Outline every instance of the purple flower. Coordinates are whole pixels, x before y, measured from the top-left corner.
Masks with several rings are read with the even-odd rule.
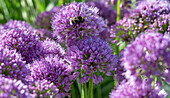
[[[9,20],[4,26],[5,29],[11,29],[20,28],[33,29],[32,26],[28,23],[24,21],[14,20]]]
[[[132,79],[136,80],[144,78],[144,77],[151,80],[155,77],[158,77],[158,82],[161,79],[165,80],[168,83],[170,83],[170,76],[169,78],[170,72],[170,61],[167,59],[170,58],[170,35],[168,34],[163,36],[163,35],[159,33],[153,32],[154,33],[142,34],[141,36],[137,37],[135,41],[128,45],[123,53],[122,64],[126,70],[126,74],[125,74],[128,79]]]
[[[34,23],[36,26],[36,27],[41,28],[42,28],[46,29],[51,30],[51,22],[50,24],[52,14],[56,13],[61,9],[59,7],[55,6],[54,8],[49,11],[47,11],[40,13],[38,17],[36,19]]]
[[[0,30],[4,28],[4,27],[1,23],[0,26]]]
[[[35,95],[35,97],[42,98],[52,96],[50,97],[55,97],[60,98],[61,96],[62,95],[58,93],[59,91],[59,90],[56,86],[55,84],[50,81],[44,79],[42,80],[36,80],[31,77],[27,77],[29,78],[28,82],[29,80],[29,84],[28,87],[31,93]]]
[[[29,93],[28,86],[23,84],[19,79],[19,81],[14,79],[14,80],[9,78],[1,77],[0,78],[0,98],[12,98],[10,97],[15,98],[31,98],[35,97],[34,95]]]
[[[40,38],[40,40],[51,39],[53,39],[53,36],[51,31],[47,29],[35,29],[35,31]]]
[[[41,43],[41,47],[40,45],[43,54],[42,54],[44,57],[48,55],[54,55],[55,57],[55,55],[59,57],[60,58],[64,58],[65,52],[65,51],[61,45],[55,41],[51,40],[47,40],[49,39],[45,40],[42,42]]]
[[[165,98],[164,96],[160,94],[161,95],[157,94],[160,92],[158,90],[154,90],[152,89],[153,87],[145,81],[140,82],[138,81],[134,82],[128,81],[127,82],[123,82],[118,86],[116,90],[112,90],[111,95],[110,93],[110,98]]]
[[[87,5],[91,6],[96,7],[99,9],[99,15],[105,19],[109,20],[108,21],[108,24],[109,26],[115,24],[116,23],[116,19],[117,15],[115,11],[113,10],[112,6],[106,6],[104,2],[100,1],[89,1],[91,2],[87,2]]]
[[[36,80],[42,80],[44,79],[49,81],[53,83],[54,83],[55,86],[59,89],[59,93],[64,94],[64,96],[63,97],[68,95],[69,90],[70,92],[70,87],[73,81],[73,80],[77,79],[78,76],[75,74],[71,75],[71,73],[73,70],[71,66],[63,59],[59,59],[56,55],[55,57],[51,56],[47,56],[46,58],[42,58],[40,61],[36,61],[36,60],[32,63],[30,67],[31,73],[31,77]]]
[[[160,16],[158,19],[154,20],[154,23],[149,26],[153,27],[151,28],[156,31],[156,30],[161,33],[165,34],[166,33],[170,33],[170,27],[169,22],[170,24],[170,12],[169,14],[165,14],[161,15]]]
[[[123,2],[121,2],[121,6],[119,7],[123,8],[128,9],[126,8],[131,8],[132,1],[130,0],[123,0]],[[115,6],[117,4],[117,0],[105,0],[106,3],[104,4],[109,5],[113,4]]]
[[[28,63],[32,62],[34,60],[32,59],[37,59],[41,53],[40,48],[39,49],[38,45],[40,42],[39,43],[39,38],[37,34],[36,36],[36,33],[31,30],[25,29],[6,29],[4,33],[0,37],[0,44],[4,47],[6,47],[10,49],[11,50],[15,50],[19,53],[20,53],[24,60]]]
[[[144,30],[152,29],[156,29],[158,28],[153,28],[152,24],[154,24],[154,21],[159,21],[157,20],[160,16],[161,15],[165,15],[170,13],[170,4],[165,0],[151,0],[153,1],[148,0],[144,0],[139,3],[139,5],[134,9],[135,10],[131,12],[129,17],[125,17],[121,20],[111,27],[111,37],[113,37],[115,39],[117,37],[121,38],[122,42],[123,41],[129,42],[134,40],[136,36],[137,36],[141,33],[146,31]]]
[[[0,74],[4,77],[13,78],[11,79],[16,79],[20,80],[25,83],[26,82],[25,79],[26,75],[30,74],[29,73],[29,69],[26,68],[26,62],[24,61],[23,60],[20,54],[19,54],[14,50],[10,50],[6,48],[2,47],[0,47]]]
[[[128,80],[125,78],[124,72],[125,74],[125,70],[124,67],[120,64],[122,63],[121,60],[122,54],[120,54],[117,59],[118,59],[117,65],[115,69],[115,70],[114,74],[115,72],[114,79],[116,79],[116,81],[119,85],[122,81],[124,81]]]
[[[99,17],[98,13],[98,9],[94,7],[89,7],[84,3],[76,3],[74,2],[69,5],[65,6],[62,7],[59,12],[54,14],[51,22],[52,24],[52,28],[54,32],[53,33],[55,37],[57,37],[60,42],[62,42],[68,39],[80,39],[85,36],[94,35],[99,35],[99,33],[105,31],[103,30],[107,29],[107,25],[104,20],[100,17]],[[84,21],[82,23],[74,24],[72,25],[71,19],[72,21],[73,17],[79,17],[77,16],[83,17]],[[82,22],[82,19],[81,20]]]
[[[89,78],[89,76],[93,70],[93,77],[94,83],[98,84],[99,81],[100,83],[103,79],[100,75],[98,76],[95,75],[95,73],[100,72],[106,73],[106,75],[112,75],[111,72],[112,71],[115,69],[117,62],[116,56],[111,52],[113,52],[112,49],[109,44],[105,41],[97,37],[92,36],[86,37],[81,40],[77,40],[72,46],[67,48],[67,54],[66,52],[67,58],[71,63],[75,69],[76,70],[82,69],[84,71],[83,75],[80,80],[79,82],[81,83],[88,82]]]

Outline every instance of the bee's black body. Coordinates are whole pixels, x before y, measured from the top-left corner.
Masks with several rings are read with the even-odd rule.
[[[72,25],[76,26],[76,24],[79,24],[79,26],[81,22],[82,23],[86,20],[81,16],[77,16],[79,17],[72,17],[70,20],[70,25]]]

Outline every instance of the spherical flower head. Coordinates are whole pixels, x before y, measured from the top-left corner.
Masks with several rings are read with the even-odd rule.
[[[146,17],[147,19],[145,20],[152,22],[151,19],[152,21],[151,17],[152,18],[154,19],[163,14],[167,14],[170,13],[170,5],[168,1],[164,0],[151,0],[153,1],[148,0],[144,0],[142,1],[138,4],[138,5],[135,10],[136,11],[142,15],[142,17]]]
[[[170,24],[169,26],[170,20],[170,13],[168,14],[166,14],[160,15],[160,17],[154,21],[154,23],[149,26],[153,27],[151,28],[156,31],[156,30],[161,33],[163,34],[168,33],[170,33]]]
[[[135,30],[135,31],[140,32],[142,32],[148,28],[150,28],[150,26],[149,25],[154,23],[154,20],[158,18],[159,18],[160,15],[166,14],[170,13],[170,5],[168,1],[164,0],[151,0],[153,1],[147,0],[143,0],[145,1],[140,2],[138,6],[135,9],[131,16],[132,19],[134,19],[136,24],[133,25]]]
[[[27,85],[25,85],[19,80],[13,79],[2,77],[0,77],[0,98],[12,98],[10,97],[15,98],[32,98],[35,96],[32,94],[30,94],[28,89]]]
[[[26,75],[30,74],[29,73],[29,69],[27,68],[26,67],[26,62],[24,61],[23,60],[20,54],[19,54],[14,50],[10,50],[6,48],[2,47],[0,47],[0,74],[4,77],[13,78],[11,79],[16,79],[20,80],[25,83],[26,82],[25,79]]]
[[[87,5],[91,6],[96,7],[99,9],[99,15],[105,19],[109,20],[108,21],[108,24],[109,26],[116,23],[116,19],[117,15],[116,13],[111,6],[107,6],[106,7],[105,2],[99,1],[89,1],[91,2],[87,2]]]
[[[58,40],[62,42],[66,40],[64,39],[77,39],[81,38],[85,36],[92,35],[99,35],[100,32],[104,31],[107,27],[107,25],[104,20],[100,17],[99,17],[98,13],[98,9],[95,7],[89,7],[84,3],[78,3],[74,2],[66,6],[64,6],[62,7],[59,12],[54,14],[51,22],[52,24],[52,28],[54,32],[53,31],[54,36],[58,38]],[[81,17],[81,19],[79,19],[80,23],[74,20],[78,18],[76,17]]]
[[[35,96],[39,98],[43,98],[46,97],[44,98],[51,96],[54,98],[56,98],[54,97],[60,98],[60,96],[58,92],[59,92],[59,90],[56,86],[55,84],[50,81],[44,79],[42,80],[36,80],[31,77],[29,77],[29,80],[28,80],[30,84],[29,83],[28,87],[31,93],[35,95]]]
[[[152,30],[160,29],[155,26],[158,24],[157,23],[158,20],[157,20],[160,16],[161,15],[165,15],[169,13],[170,13],[170,4],[165,0],[151,0],[153,1],[148,0],[144,0],[139,3],[139,4],[130,14],[130,16],[126,17],[125,17],[114,25],[112,26],[111,27],[111,34],[110,34],[113,39],[116,39],[114,38],[119,37],[121,41],[124,41],[129,42],[134,40],[140,33],[144,32],[149,29],[154,29]],[[166,29],[167,29],[166,25],[165,28]],[[154,22],[155,20],[155,24]],[[161,29],[163,28],[159,28]]]
[[[153,87],[145,81],[139,82],[138,81],[136,82],[126,81],[128,82],[123,82],[118,86],[116,90],[112,90],[111,95],[110,93],[110,98],[166,98],[164,97],[163,96],[158,94],[159,92],[156,90],[151,89],[153,88]]]
[[[61,45],[55,41],[47,39],[48,40],[43,40],[45,41],[41,42],[41,47],[40,45],[42,52],[43,50],[43,55],[45,56],[50,55],[54,55],[55,57],[55,55],[59,57],[60,58],[64,58],[65,52],[65,51]]]
[[[51,31],[47,29],[34,29],[34,33],[35,31],[36,33],[40,38],[40,40],[51,39],[53,39],[53,36]]]
[[[28,23],[24,21],[14,20],[10,20],[4,25],[4,29],[5,28],[11,29],[20,28],[33,29],[32,26]]]
[[[46,29],[51,30],[51,22],[50,24],[52,14],[57,13],[58,12],[60,8],[56,6],[54,8],[49,11],[47,11],[40,13],[38,17],[36,19],[34,23],[35,24],[37,28],[42,28]]]
[[[114,70],[117,63],[116,56],[112,54],[112,49],[109,44],[105,41],[98,37],[93,36],[89,36],[89,37],[84,38],[81,40],[76,41],[71,47],[67,48],[67,54],[66,52],[67,58],[71,63],[76,71],[81,69],[84,71],[83,75],[80,80],[79,82],[81,83],[88,82],[89,78],[89,76],[93,70],[94,75],[93,73],[92,77],[93,79],[95,84],[98,84],[99,81],[100,83],[103,79],[101,75],[97,76],[95,74],[97,71],[100,72],[106,73],[106,75],[112,75],[111,71],[113,71]]]
[[[123,54],[122,63],[122,64],[126,70],[126,74],[125,74],[128,79],[140,79],[144,77],[149,79],[153,79],[155,76],[159,78],[158,81],[161,79],[166,79],[164,80],[168,83],[170,83],[170,77],[169,79],[170,71],[170,61],[166,58],[169,58],[170,56],[170,36],[166,35],[167,36],[163,36],[163,34],[162,34],[154,32],[152,33],[142,34],[141,36],[137,37],[135,41],[128,45]]]
[[[64,94],[64,96],[67,96],[69,91],[70,91],[70,87],[73,81],[73,80],[77,79],[77,76],[75,74],[71,75],[71,73],[73,70],[71,66],[63,59],[59,59],[56,55],[55,57],[51,56],[47,56],[46,58],[43,58],[39,61],[35,61],[31,64],[30,68],[31,72],[31,77],[34,77],[32,78],[38,80],[42,80],[44,79],[49,81],[53,83],[54,83],[59,90],[59,93]]]
[[[11,50],[15,50],[19,53],[20,53],[24,60],[28,63],[32,62],[34,58],[35,59],[39,58],[39,56],[41,52],[38,50],[41,48],[37,47],[39,42],[39,38],[37,34],[36,36],[36,33],[31,30],[25,29],[8,29],[3,33],[4,34],[0,36],[0,44],[4,47],[6,47],[10,49]]]
[[[130,42],[134,40],[136,36],[136,32],[131,32],[131,26],[136,23],[135,22],[133,19],[128,19],[130,18],[126,17],[124,18],[115,24],[111,26],[110,33],[110,38],[113,40],[117,40],[118,37],[120,41],[125,42]]]

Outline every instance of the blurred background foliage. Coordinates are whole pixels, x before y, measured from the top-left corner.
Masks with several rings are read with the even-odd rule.
[[[74,2],[72,1],[81,2],[85,2],[85,0],[0,0],[0,24],[4,24],[5,23],[9,20],[11,19],[16,20],[21,20],[26,21],[33,25],[35,19],[40,13],[44,11],[48,11],[54,7],[54,6],[58,6],[59,7],[64,4],[67,3]]]

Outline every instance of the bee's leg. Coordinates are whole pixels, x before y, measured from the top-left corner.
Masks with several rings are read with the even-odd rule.
[[[74,28],[76,26],[76,22],[73,26]]]

